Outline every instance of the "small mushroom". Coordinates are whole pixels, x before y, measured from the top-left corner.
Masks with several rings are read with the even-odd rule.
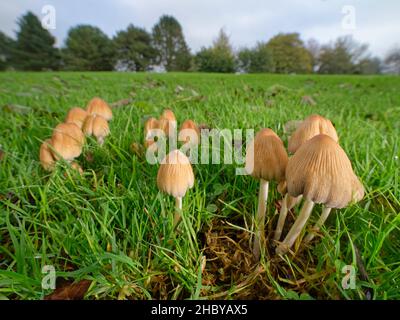
[[[83,170],[81,166],[76,162],[72,162],[71,164],[71,168],[74,170],[75,170],[81,175],[83,175]]]
[[[337,142],[338,138],[336,131],[330,120],[323,117],[319,115],[311,115],[301,122],[296,130],[293,134],[289,139],[288,144],[288,151],[291,153],[295,153],[300,146],[305,142],[310,139],[319,134],[325,134],[329,136]]]
[[[349,159],[344,151],[334,139],[327,135],[321,134],[314,137],[303,144],[289,160],[286,170],[287,189],[289,194],[294,197],[301,195],[306,199],[298,217],[284,240],[275,251],[279,254],[284,254],[290,249],[300,234],[310,215],[315,203],[322,204],[327,208],[323,213],[320,220],[325,221],[332,207],[333,208],[341,208],[345,207],[356,198],[360,199],[361,194],[359,189],[360,185],[355,182],[354,178],[355,176]]]
[[[146,148],[147,148],[155,142],[154,140],[153,131],[154,129],[158,129],[159,127],[159,122],[156,118],[152,117],[148,119],[147,119],[144,126],[144,144]]]
[[[112,119],[112,111],[108,104],[102,99],[98,97],[94,97],[94,98],[90,100],[88,104],[86,109],[89,114],[93,114],[101,116],[106,120],[109,121]]]
[[[53,171],[55,166],[56,160],[52,152],[51,139],[47,139],[41,144],[40,149],[40,161],[43,168],[47,171]]]
[[[288,160],[288,156],[281,139],[270,129],[263,129],[258,132],[253,140],[246,149],[245,168],[246,172],[255,178],[260,180],[260,186],[258,208],[256,219],[256,233],[253,248],[253,254],[256,260],[259,260],[261,242],[264,235],[264,230],[266,206],[268,195],[269,181],[276,180],[274,181],[280,182],[285,179],[285,170]]]
[[[64,122],[67,123],[75,123],[81,129],[85,120],[88,115],[88,113],[87,111],[83,109],[78,107],[75,107],[70,109],[66,117]]]
[[[185,142],[183,143],[199,144],[200,140],[200,130],[194,121],[190,120],[185,120],[182,124],[179,131],[178,136],[178,141]]]
[[[165,135],[170,138],[174,136],[176,128],[177,128],[177,123],[176,118],[172,110],[168,109],[165,109],[161,115],[159,121],[159,128],[164,131]]]
[[[76,124],[72,123],[62,123],[57,126],[54,130],[51,140],[51,144],[53,147],[53,155],[56,160],[62,158],[69,162],[70,162],[81,154],[83,144],[85,139],[84,135],[81,130]]]
[[[85,134],[85,135],[89,136],[91,135],[95,136],[99,144],[99,145],[103,145],[105,137],[109,135],[110,133],[108,122],[103,117],[98,115],[92,114],[87,117],[83,125],[82,129]]]
[[[188,189],[192,188],[194,184],[194,176],[192,167],[188,157],[178,150],[173,150],[162,160],[157,176],[157,185],[160,191],[164,192],[172,196],[176,199],[175,205],[176,211],[174,218],[174,226],[177,226],[181,218],[182,204],[182,199],[185,195]]]

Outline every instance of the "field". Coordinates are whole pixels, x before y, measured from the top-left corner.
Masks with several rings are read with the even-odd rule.
[[[53,291],[41,287],[43,265],[55,266],[58,286],[87,279],[91,281],[85,295],[86,299],[380,299],[400,299],[400,180],[399,140],[400,132],[400,78],[385,76],[239,75],[185,74],[71,73],[0,73],[0,299],[42,299]],[[277,219],[280,198],[275,183],[271,184],[266,226],[267,248],[259,264],[253,263],[250,247],[253,229],[253,217],[257,209],[258,181],[248,176],[235,176],[235,165],[194,165],[196,182],[183,201],[183,220],[177,234],[172,231],[173,199],[159,192],[156,185],[157,165],[147,164],[139,145],[143,142],[143,121],[150,116],[157,117],[166,106],[173,109],[179,122],[190,118],[211,128],[240,129],[270,127],[287,143],[288,136],[284,129],[285,123],[317,113],[331,119],[337,130],[340,140],[366,190],[365,198],[357,204],[341,210],[334,210],[321,232],[309,246],[296,246],[295,253],[282,258],[275,255],[271,238]],[[111,103],[130,98],[126,105],[116,104],[110,124],[111,134],[102,147],[90,138],[78,160],[84,169],[83,177],[63,164],[53,173],[44,172],[38,160],[41,141],[51,136],[52,129],[63,120],[70,106],[84,106],[95,95]],[[355,266],[355,288],[343,289],[344,265]],[[289,214],[287,226],[292,224],[299,207]],[[319,215],[314,212],[307,226],[316,221]]]

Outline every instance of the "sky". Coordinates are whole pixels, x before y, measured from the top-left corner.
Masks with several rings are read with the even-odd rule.
[[[150,31],[162,14],[172,15],[181,23],[186,41],[194,53],[202,47],[210,45],[222,27],[227,32],[235,49],[254,46],[258,41],[266,41],[279,32],[298,32],[304,41],[313,38],[322,43],[327,43],[342,35],[352,35],[358,42],[368,43],[371,54],[382,57],[392,48],[400,45],[400,0],[272,0],[162,0],[59,0],[0,0],[0,30],[14,38],[17,27],[16,20],[29,9],[41,19],[46,16],[41,11],[46,4],[55,8],[55,29],[49,30],[57,39],[56,45],[60,47],[64,44],[69,28],[78,24],[89,24],[97,26],[111,38],[117,31],[125,29],[130,23]]]

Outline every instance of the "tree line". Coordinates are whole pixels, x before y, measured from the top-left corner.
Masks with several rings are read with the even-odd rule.
[[[114,37],[110,38],[97,27],[89,25],[78,25],[69,30],[64,46],[60,49],[55,47],[55,39],[48,30],[43,28],[38,17],[31,12],[28,12],[17,20],[18,29],[15,40],[0,32],[0,70],[32,70],[109,71],[113,70],[126,71],[148,71],[152,70],[213,72],[230,73],[236,72],[251,73],[310,73],[333,74],[376,74],[384,72],[400,73],[400,48],[393,48],[383,60],[372,56],[368,51],[368,45],[359,43],[349,36],[340,37],[332,43],[322,44],[313,39],[304,42],[298,33],[280,33],[265,42],[258,42],[254,47],[234,49],[226,32],[222,28],[210,47],[202,47],[197,53],[192,54],[185,40],[181,25],[173,16],[165,15],[161,16],[150,32],[131,23],[125,30],[118,31]]]

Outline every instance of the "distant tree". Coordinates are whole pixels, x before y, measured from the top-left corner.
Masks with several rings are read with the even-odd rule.
[[[235,71],[235,56],[227,34],[221,29],[218,36],[214,41],[212,47],[208,48],[202,48],[196,56],[196,64],[199,71],[204,72],[213,72],[230,73]]]
[[[60,54],[58,49],[54,47],[55,43],[55,39],[49,32],[49,31],[43,28],[38,17],[31,12],[28,12],[20,18],[19,18],[17,22],[19,29],[17,32],[17,38],[14,51],[13,52],[13,61],[16,68],[23,70],[33,70],[38,71],[46,69],[58,69],[60,62]]]
[[[144,71],[148,69],[152,61],[156,55],[156,51],[151,44],[151,35],[144,29],[135,27],[131,23],[125,31],[119,31],[113,40],[116,52],[116,56],[115,57],[116,61],[121,68],[132,71]]]
[[[15,47],[15,41],[0,31],[0,70],[5,70],[10,67],[11,67],[12,61],[11,63],[12,55],[13,51]]]
[[[273,66],[272,55],[265,43],[259,42],[254,48],[250,49],[246,48],[242,49],[238,52],[238,69],[245,72],[250,73],[258,73],[273,72]]]
[[[398,47],[394,47],[396,48],[391,49],[386,56],[384,61],[387,66],[387,72],[391,73],[400,74],[400,48]]]
[[[321,47],[321,51],[319,57],[319,73],[328,74],[350,74],[359,73],[359,69],[358,66],[361,61],[368,58],[367,52],[368,46],[365,44],[361,44],[353,40],[352,36],[343,36],[345,37],[340,37],[332,44],[325,45]]]
[[[378,74],[382,73],[382,60],[377,57],[365,57],[360,60],[355,67],[356,71],[355,73],[362,74]]]
[[[268,41],[267,46],[271,53],[275,72],[280,73],[310,73],[312,70],[312,59],[310,54],[306,48],[298,33],[294,33],[282,34],[282,33],[275,36]]]
[[[98,28],[88,25],[78,25],[78,26],[71,28],[68,33],[63,52],[64,68],[67,70],[106,71],[113,70],[114,52],[113,42]]]
[[[320,46],[319,42],[315,39],[312,38],[307,41],[305,46],[309,53],[310,53],[311,59],[312,71],[315,72],[318,70],[319,66],[319,57],[321,49],[321,44]]]
[[[189,48],[185,41],[181,26],[175,18],[167,15],[162,15],[157,24],[152,28],[153,45],[157,52],[155,62],[163,67],[168,71],[187,71],[191,66],[191,56]]]

